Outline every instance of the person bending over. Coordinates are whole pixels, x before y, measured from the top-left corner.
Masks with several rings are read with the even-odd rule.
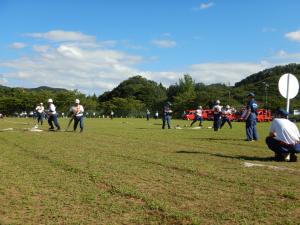
[[[275,161],[285,161],[296,162],[297,158],[296,153],[300,153],[300,146],[299,139],[300,135],[297,127],[294,123],[287,119],[288,113],[284,110],[280,109],[276,111],[275,119],[272,122],[270,128],[270,134],[266,139],[266,143],[269,148],[275,153]]]

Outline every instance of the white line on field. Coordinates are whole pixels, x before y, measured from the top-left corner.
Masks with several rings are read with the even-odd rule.
[[[298,171],[299,173],[299,170],[297,170],[285,167],[282,167],[270,165],[261,164],[246,162],[244,162],[244,167],[248,167],[246,168],[253,167],[264,167],[275,170],[282,171],[286,170],[291,171]]]

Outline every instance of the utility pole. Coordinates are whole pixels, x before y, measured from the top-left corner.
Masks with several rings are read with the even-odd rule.
[[[264,84],[265,96],[265,106],[267,110],[268,108],[268,90],[269,84],[265,82],[261,82]]]
[[[268,120],[268,110],[269,112],[268,107],[268,90],[269,84],[266,82],[261,82],[264,84],[265,96],[265,106],[266,110],[265,119]]]

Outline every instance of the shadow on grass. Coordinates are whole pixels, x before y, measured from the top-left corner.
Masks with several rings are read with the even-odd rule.
[[[162,126],[162,123],[153,123],[153,125],[158,126]]]
[[[203,152],[193,151],[176,151],[176,153],[183,154],[200,154],[213,156],[225,158],[236,159],[242,160],[255,161],[274,161],[274,158],[272,157],[263,157],[253,156],[235,155],[236,156],[227,155],[216,153]]]

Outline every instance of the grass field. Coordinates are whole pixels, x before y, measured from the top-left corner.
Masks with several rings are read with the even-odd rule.
[[[62,132],[48,132],[46,123],[42,128],[46,132],[31,132],[21,130],[33,126],[22,124],[23,122],[34,124],[32,119],[0,119],[0,128],[17,128],[13,131],[0,132],[0,224],[300,224],[300,163],[275,162],[270,159],[274,155],[265,146],[264,139],[268,132],[269,123],[258,124],[260,140],[256,142],[245,142],[244,123],[234,123],[232,131],[226,125],[219,133],[210,129],[197,130],[188,128],[181,129],[161,130],[161,120],[147,122],[142,119],[85,119],[86,128],[84,133]],[[245,162],[267,165],[266,166],[244,167]],[[190,122],[173,120],[173,126],[178,124],[182,127]],[[60,119],[61,126],[66,128],[67,120]],[[211,126],[213,122],[204,122],[205,127]]]

